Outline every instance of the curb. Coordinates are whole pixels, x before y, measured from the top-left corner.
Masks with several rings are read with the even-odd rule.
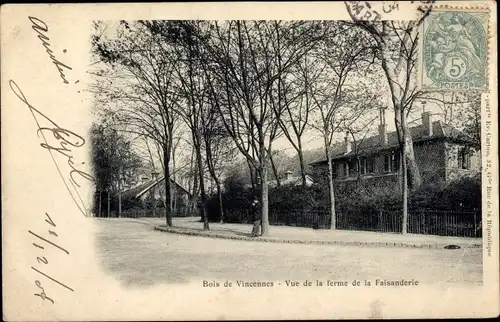
[[[344,241],[334,240],[306,240],[286,239],[267,237],[260,237],[254,238],[243,236],[230,235],[211,232],[199,231],[181,228],[171,228],[164,226],[155,226],[154,230],[170,233],[191,236],[195,236],[212,238],[259,242],[280,243],[300,244],[331,245],[358,246],[398,247],[401,248],[419,248],[434,249],[443,248],[450,244],[438,244],[434,243],[428,244],[421,244],[401,242],[379,242],[375,241],[371,242]],[[462,248],[481,248],[482,244],[457,244]]]

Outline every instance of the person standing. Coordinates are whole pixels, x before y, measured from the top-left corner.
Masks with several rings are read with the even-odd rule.
[[[251,204],[251,212],[253,223],[253,228],[251,233],[251,237],[255,237],[260,236],[261,217],[260,206],[257,196],[254,196],[253,200]]]

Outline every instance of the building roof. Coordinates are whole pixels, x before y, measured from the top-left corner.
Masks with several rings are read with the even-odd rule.
[[[376,152],[392,149],[399,146],[397,131],[387,132],[387,145],[381,144],[380,139],[378,135],[372,136],[356,142],[357,147],[353,147],[349,153],[344,153],[345,146],[344,142],[335,143],[330,149],[332,157],[332,160],[351,157],[356,155],[360,156],[372,154]],[[412,138],[414,143],[433,140],[447,140],[469,144],[473,144],[472,139],[467,135],[461,131],[447,124],[445,124],[438,120],[433,122],[433,136],[427,136],[423,125],[414,126],[410,128]],[[312,165],[326,162],[326,158],[324,157],[310,163]]]
[[[122,198],[125,199],[139,198],[146,193],[156,186],[164,181],[165,177],[164,176],[156,179],[151,179],[136,186],[122,191]],[[187,194],[190,194],[189,191],[176,182],[170,178],[171,183],[176,186]]]
[[[301,185],[302,183],[302,177],[300,176],[288,176],[288,178],[284,178],[280,180],[280,184],[283,185]],[[306,174],[305,176],[306,178],[306,183],[308,186],[313,184],[314,182],[311,176]],[[277,186],[277,180],[269,180],[268,182],[270,186]]]
[[[300,176],[290,176],[286,179],[284,178],[280,180],[280,184],[283,186],[284,185],[293,185],[297,186],[302,184],[302,177]],[[310,175],[306,174],[306,182],[307,186],[314,184],[313,178]],[[271,187],[276,187],[277,185],[277,180],[273,179],[274,180],[268,180],[268,185]],[[243,186],[246,188],[252,187],[252,184],[248,183]]]

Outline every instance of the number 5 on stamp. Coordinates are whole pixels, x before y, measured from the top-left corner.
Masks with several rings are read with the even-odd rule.
[[[420,51],[419,85],[422,90],[456,90],[460,91],[467,90],[486,90],[487,86],[488,40],[488,21],[489,15],[487,11],[450,9],[442,10],[435,8],[422,24],[421,34]]]

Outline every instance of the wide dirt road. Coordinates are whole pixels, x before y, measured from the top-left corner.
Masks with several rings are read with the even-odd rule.
[[[292,279],[296,280],[315,279],[323,280],[382,279],[416,279],[422,284],[445,284],[480,285],[482,280],[482,256],[480,248],[451,250],[436,249],[364,247],[321,245],[282,244],[228,240],[178,235],[155,231],[151,222],[129,219],[93,219],[99,228],[96,237],[97,252],[104,268],[124,284],[133,287],[149,286],[161,283],[183,283],[194,279],[217,280],[279,280]]]

